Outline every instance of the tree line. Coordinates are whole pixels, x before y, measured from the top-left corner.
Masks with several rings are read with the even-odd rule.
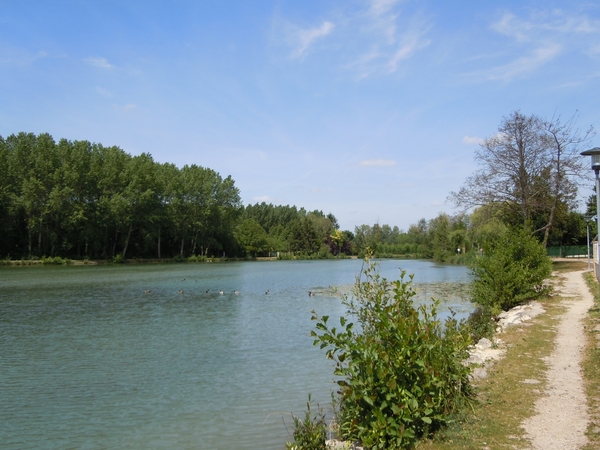
[[[223,178],[213,170],[194,165],[178,168],[172,164],[158,164],[147,152],[134,157],[115,146],[109,147],[84,141],[55,140],[48,134],[19,133],[0,139],[0,170],[3,175],[0,179],[0,252],[6,258],[32,258],[44,256],[55,256],[77,258],[121,258],[133,257],[156,258],[233,251],[236,247],[232,232],[240,213],[241,202],[238,189],[231,177]]]
[[[239,257],[277,255],[282,258],[329,258],[372,253],[379,257],[414,257],[450,261],[478,252],[505,228],[527,227],[545,245],[581,245],[586,243],[586,215],[577,211],[576,198],[578,184],[589,171],[578,151],[594,136],[591,128],[582,133],[576,128],[574,117],[563,123],[559,118],[544,120],[535,115],[527,116],[517,111],[502,119],[497,133],[484,140],[475,156],[479,168],[457,192],[450,192],[449,199],[462,211],[453,215],[442,213],[430,220],[422,219],[405,231],[387,224],[359,225],[353,231],[341,230],[335,215],[317,210],[308,211],[301,207],[260,203],[244,206],[234,180],[205,167],[189,165],[179,168],[169,163],[157,163],[147,152],[134,157],[116,146],[107,147],[86,141],[55,140],[48,134],[17,133],[0,140],[0,254],[3,258],[30,259],[46,256],[80,259]],[[595,214],[594,196],[588,200],[588,217]],[[592,220],[592,236],[597,232]]]
[[[159,164],[147,152],[134,157],[116,146],[107,147],[87,141],[54,140],[47,132],[38,135],[22,132],[0,139],[0,249],[0,255],[7,259],[34,259],[46,256],[79,259],[176,258],[236,257],[264,255],[276,252],[284,252],[302,257],[325,257],[343,252],[350,254],[350,232],[339,233],[347,238],[334,240],[339,227],[335,216],[317,210],[309,212],[302,208],[261,204],[243,206],[232,176],[223,177],[212,169],[194,165],[186,165],[180,169],[171,163]]]

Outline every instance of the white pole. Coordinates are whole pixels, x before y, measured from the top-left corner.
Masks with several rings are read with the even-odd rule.
[[[588,269],[587,267],[588,273],[590,270],[590,247],[589,228],[589,220],[586,221],[587,225],[587,255]]]
[[[599,170],[595,168],[596,182],[596,198],[597,208],[596,213],[598,236],[597,257],[597,266],[595,263],[595,273],[597,280],[599,275],[598,270],[600,267],[600,183]]]

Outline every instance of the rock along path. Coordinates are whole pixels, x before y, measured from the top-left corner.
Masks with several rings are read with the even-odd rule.
[[[546,374],[548,381],[545,393],[535,404],[535,415],[525,420],[522,425],[526,433],[525,437],[531,441],[533,449],[547,450],[562,449],[578,449],[587,443],[586,431],[589,420],[586,397],[581,369],[582,353],[585,343],[583,321],[593,304],[593,297],[588,288],[583,277],[583,271],[561,274],[562,286],[555,286],[555,293],[570,299],[562,303],[567,308],[560,318],[554,351],[547,360],[548,369]]]

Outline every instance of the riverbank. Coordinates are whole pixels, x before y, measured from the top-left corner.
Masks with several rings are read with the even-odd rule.
[[[49,258],[25,260],[0,260],[0,265],[9,266],[27,266],[50,265],[72,265],[76,266],[91,265],[133,264],[163,264],[186,263],[207,263],[220,262],[243,261],[249,261],[249,259],[241,258],[206,258],[202,257],[181,259],[167,258],[143,259],[139,258],[110,260],[93,260],[87,259],[81,260],[56,257],[49,257]],[[271,260],[277,260],[277,258],[255,258],[256,261]]]
[[[596,368],[599,354],[596,335],[600,336],[600,319],[597,304],[586,282],[590,280],[586,262],[568,261],[555,261],[552,281],[555,293],[539,302],[545,312],[534,318],[504,329],[496,336],[500,341],[497,347],[505,353],[500,360],[484,363],[480,369],[484,370],[482,377],[474,381],[478,393],[471,410],[458,419],[454,426],[440,433],[434,440],[422,443],[419,448],[434,450],[480,449],[491,450],[501,448],[528,449],[594,449],[600,442],[600,429],[598,425],[600,402],[596,397],[600,381],[600,370]],[[595,293],[598,289],[596,280],[592,280]]]

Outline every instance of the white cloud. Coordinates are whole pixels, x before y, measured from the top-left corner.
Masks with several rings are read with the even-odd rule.
[[[264,196],[259,196],[253,197],[253,201],[260,203],[264,202],[267,203],[272,203],[274,199],[267,195]]]
[[[463,143],[468,145],[481,144],[485,141],[483,140],[485,139],[477,137],[473,137],[466,135],[465,135],[462,140]]]
[[[420,40],[418,36],[410,36],[408,42],[402,44],[394,54],[391,58],[388,63],[390,72],[396,72],[399,62],[408,58],[413,55],[416,51],[425,47],[429,45],[431,41],[426,41]]]
[[[588,52],[591,55],[596,56],[600,54],[600,44],[596,44],[591,47]]]
[[[531,30],[532,26],[531,24],[517,19],[512,13],[506,12],[501,18],[501,19],[491,25],[492,29],[497,32],[511,37],[519,41],[523,41],[528,40],[528,34],[527,32]]]
[[[510,12],[505,12],[499,20],[490,26],[493,30],[514,38],[520,41],[526,41],[535,40],[544,34],[552,35],[557,38],[561,35],[586,34],[598,34],[600,30],[600,20],[594,20],[582,15],[578,15],[574,13],[568,13],[559,9],[543,10],[533,12],[528,19],[523,19],[516,16]]]
[[[420,50],[430,45],[431,40],[426,37],[431,27],[430,21],[419,14],[411,15],[401,14],[395,7],[398,2],[387,0],[372,1],[370,12],[356,18],[357,35],[361,37],[361,42],[369,43],[367,50],[362,52],[352,63],[345,66],[359,71],[361,79],[374,74],[388,74],[396,72],[399,68],[400,64],[413,56]]]
[[[383,14],[387,12],[396,4],[398,0],[372,0],[370,10],[373,14],[378,15]]]
[[[107,59],[100,57],[88,57],[83,60],[83,61],[92,66],[104,69],[112,69],[116,67],[107,61]]]
[[[134,109],[138,106],[134,104],[127,104],[123,105],[113,104],[113,108],[114,108],[117,110],[126,112]]]
[[[301,30],[298,30],[296,38],[298,42],[298,48],[293,52],[292,57],[297,58],[302,57],[313,43],[320,38],[326,36],[332,32],[335,26],[332,22],[326,21],[319,27]]]
[[[36,60],[46,58],[50,55],[45,51],[39,51],[35,54],[19,49],[7,49],[3,48],[0,57],[0,66],[27,66],[33,64]]]
[[[405,0],[362,0],[362,7],[333,10],[328,19],[321,21],[319,25],[307,28],[290,23],[283,19],[276,18],[274,22],[275,37],[272,41],[278,45],[282,42],[292,51],[288,54],[291,59],[302,59],[310,52],[327,36],[328,46],[321,46],[321,50],[329,53],[329,60],[332,65],[343,68],[357,74],[358,80],[375,75],[385,76],[398,71],[402,65],[420,50],[430,45],[431,41],[428,36],[432,23],[430,18],[422,15],[420,8],[415,12],[404,6]]]
[[[499,19],[490,25],[490,29],[513,40],[513,45],[505,45],[506,49],[504,55],[510,55],[511,61],[490,70],[481,72],[487,79],[506,81],[521,75],[534,71],[560,57],[576,57],[583,54],[593,57],[598,46],[598,39],[593,39],[593,35],[600,36],[600,20],[592,19],[584,14],[557,9],[533,10],[527,17],[520,17],[509,11],[503,13]]]
[[[506,81],[514,78],[517,76],[531,72],[558,56],[561,52],[562,48],[558,45],[550,45],[552,46],[538,48],[534,49],[530,55],[520,57],[506,65],[495,68],[489,71],[487,75],[489,79]]]
[[[359,163],[360,166],[370,166],[383,167],[396,166],[398,162],[391,160],[377,159],[374,159],[370,160],[364,160]]]
[[[114,97],[114,94],[111,92],[102,88],[98,87],[96,87],[96,92],[97,92],[101,95],[107,97]]]

